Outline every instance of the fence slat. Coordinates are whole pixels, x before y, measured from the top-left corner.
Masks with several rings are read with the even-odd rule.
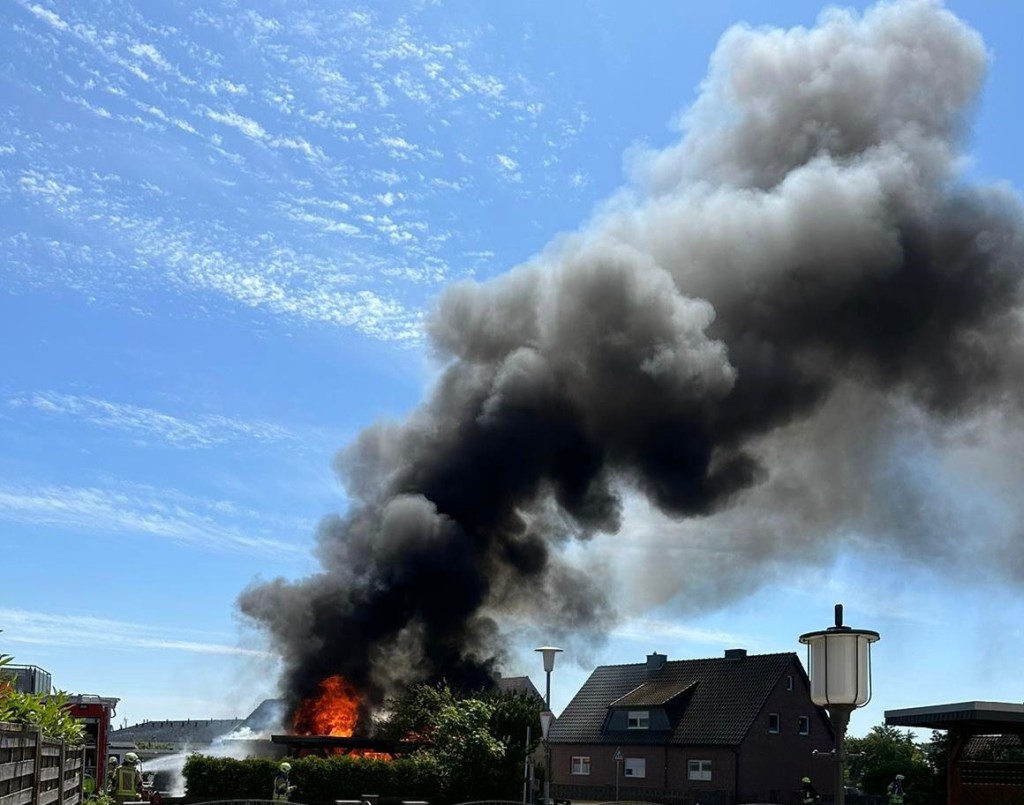
[[[22,760],[4,763],[0,763],[0,781],[4,781],[32,775],[35,770],[34,760]]]
[[[40,799],[43,781],[41,773],[43,766],[43,751],[44,747],[41,729],[36,728],[35,762],[37,771],[32,789],[32,800],[33,805],[40,805]]]
[[[0,731],[0,748],[35,747],[35,742],[31,734],[20,732],[6,731]]]
[[[81,805],[85,747],[68,748],[63,741],[44,737],[38,727],[0,722],[0,759],[0,783],[4,784],[0,805]],[[19,786],[24,786],[14,791],[9,790]]]
[[[0,805],[27,805],[32,802],[32,798],[33,790],[29,788],[6,796],[0,797]]]

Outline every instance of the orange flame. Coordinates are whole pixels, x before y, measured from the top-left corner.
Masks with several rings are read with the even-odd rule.
[[[348,737],[352,735],[357,722],[360,698],[354,688],[341,675],[334,675],[323,680],[320,684],[320,693],[316,697],[303,701],[293,716],[293,728],[295,733],[301,735],[323,735],[339,737]]]

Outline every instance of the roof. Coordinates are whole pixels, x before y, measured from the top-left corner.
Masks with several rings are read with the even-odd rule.
[[[686,690],[692,691],[684,711],[668,741],[673,744],[738,745],[743,739],[778,681],[794,664],[802,669],[796,653],[788,652],[737,657],[668,661],[657,671],[649,672],[646,663],[601,666],[597,668],[552,726],[549,734],[551,743],[595,743],[640,744],[664,741],[664,732],[656,736],[637,730],[610,734],[601,732],[609,707],[629,705],[660,706]]]
[[[611,703],[610,706],[621,707],[662,707],[682,693],[692,689],[696,683],[695,681],[680,681],[675,679],[645,682],[630,692]]]
[[[252,711],[240,725],[241,730],[247,728],[254,732],[268,732],[274,730],[281,730],[285,721],[286,709],[285,699],[265,699]]]
[[[543,698],[538,690],[528,676],[505,677],[501,676],[496,679],[497,688],[501,693],[506,694],[513,693],[517,694],[532,695],[539,698]]]
[[[123,741],[148,741],[164,743],[210,743],[238,728],[243,722],[238,719],[213,719],[211,720],[177,720],[149,721],[112,731],[110,735],[110,740]]]
[[[976,701],[885,711],[886,725],[959,731],[975,734],[989,734],[1024,731],[1024,704]]]
[[[234,737],[241,731],[253,733],[266,733],[281,728],[285,712],[285,704],[283,699],[265,699],[244,719],[198,719],[148,721],[114,730],[110,733],[110,740],[128,743],[139,741],[166,743],[211,743],[221,738]]]

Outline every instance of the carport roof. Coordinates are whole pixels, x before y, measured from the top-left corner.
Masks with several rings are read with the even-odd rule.
[[[891,726],[948,730],[978,734],[990,734],[1024,732],[1024,704],[974,701],[885,711],[885,724]]]

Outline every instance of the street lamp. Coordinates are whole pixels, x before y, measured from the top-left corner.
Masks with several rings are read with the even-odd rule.
[[[852,711],[867,704],[871,697],[870,645],[881,638],[876,631],[849,628],[843,625],[843,605],[835,604],[835,625],[824,630],[806,633],[800,636],[799,641],[808,646],[808,669],[811,685],[811,699],[817,706],[827,707],[835,729],[835,747],[833,754],[835,769],[836,805],[845,805],[844,772],[847,757],[845,747],[845,734]]]
[[[543,737],[545,745],[545,767],[544,800],[545,805],[551,805],[550,793],[551,765],[551,751],[548,739],[548,730],[553,719],[553,715],[550,710],[551,672],[553,671],[556,654],[563,652],[561,648],[549,646],[545,646],[534,649],[543,655],[543,665],[546,676],[546,685],[545,700],[546,712],[541,714],[541,721]]]

